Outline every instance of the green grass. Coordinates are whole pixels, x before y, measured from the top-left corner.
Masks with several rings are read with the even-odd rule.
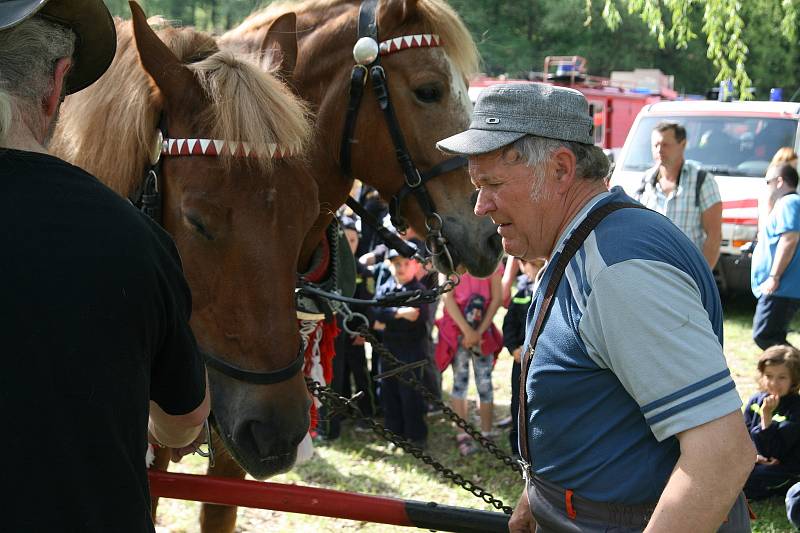
[[[341,439],[324,447],[317,447],[317,457],[286,474],[275,477],[269,481],[321,487],[339,490],[409,499],[488,510],[493,509],[464,490],[440,478],[433,470],[406,454],[389,452],[385,444],[373,435],[353,432],[351,422],[344,422]],[[456,451],[454,426],[441,417],[428,419],[430,432],[428,453],[443,464],[477,483],[512,507],[519,497],[522,487],[520,479],[492,456],[482,451],[466,458],[460,457]],[[755,390],[755,363],[759,353],[750,336],[754,302],[745,296],[725,301],[725,352],[740,394],[745,401]],[[239,508],[237,531],[308,532],[318,533],[348,531],[370,532],[410,531],[405,528],[281,512]],[[199,504],[174,500],[161,500],[157,527],[164,532],[199,532],[198,520]],[[793,531],[786,518],[782,498],[775,498],[762,502],[755,502],[752,507],[759,518],[753,522],[753,531],[757,533],[775,533]],[[511,358],[504,352],[497,364],[494,375],[495,395],[495,417],[507,416],[510,394]],[[172,467],[175,471],[202,473],[205,468],[205,460],[193,456]],[[502,449],[509,451],[507,429],[495,440]],[[444,391],[450,390],[452,376],[449,370],[444,374]],[[800,341],[800,335],[792,333],[789,338],[796,346]],[[793,330],[800,330],[800,318],[793,323]],[[477,394],[472,383],[469,397],[475,398]],[[477,416],[476,406],[471,402],[472,412]]]

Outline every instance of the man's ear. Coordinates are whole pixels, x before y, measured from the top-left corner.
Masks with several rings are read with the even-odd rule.
[[[571,187],[575,180],[576,176],[576,158],[574,153],[565,147],[561,147],[555,151],[551,159],[551,163],[553,166],[557,190],[560,193],[564,193]]]
[[[72,59],[64,57],[57,60],[54,71],[52,91],[43,97],[42,105],[47,119],[52,118],[57,112],[65,90],[65,83],[66,77],[72,66]]]

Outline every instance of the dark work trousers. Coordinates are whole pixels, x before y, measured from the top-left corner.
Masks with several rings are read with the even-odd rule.
[[[747,481],[744,487],[744,492],[749,500],[758,500],[767,498],[776,495],[785,495],[791,486],[800,481],[800,473],[795,469],[788,469],[781,465],[772,465],[756,464]]]
[[[521,363],[515,361],[513,364],[511,378],[511,390],[510,413],[512,419],[509,436],[510,448],[513,455],[519,455],[518,440],[518,418],[520,393],[519,382],[521,371]]]
[[[753,322],[753,341],[763,350],[778,344],[788,344],[786,338],[791,320],[800,306],[800,300],[763,294],[758,300]]]
[[[422,394],[411,387],[402,383],[395,377],[390,377],[381,379],[381,399],[384,416],[384,427],[410,440],[417,441],[426,440],[428,429],[425,421],[426,405]],[[404,373],[405,376],[413,376],[420,381],[422,377],[423,369],[419,368]]]
[[[590,501],[573,494],[569,499],[572,518],[568,516],[567,498],[564,490],[538,477],[528,484],[527,491],[528,500],[537,523],[536,533],[641,533],[647,525],[651,514],[656,504],[631,506],[625,505]],[[746,533],[751,531],[749,510],[744,494],[740,493],[729,513],[727,519],[718,529],[718,533]]]

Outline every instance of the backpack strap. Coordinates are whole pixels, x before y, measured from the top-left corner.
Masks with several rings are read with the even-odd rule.
[[[635,199],[640,202],[648,185],[648,181],[654,188],[657,179],[658,169],[656,166],[656,170],[652,174],[647,171],[643,172],[640,186],[635,193]]]
[[[518,429],[520,454],[523,461],[522,469],[525,475],[529,474],[530,457],[528,449],[527,426],[527,419],[525,413],[527,403],[526,382],[529,369],[535,353],[535,347],[552,304],[556,290],[570,261],[583,244],[586,238],[605,217],[619,209],[630,208],[647,209],[642,205],[623,202],[613,202],[604,205],[591,212],[586,218],[573,232],[566,242],[562,251],[556,263],[543,296],[543,300],[533,328],[527,350],[523,353],[522,368],[520,375],[520,396],[518,419]]]
[[[697,174],[696,188],[695,195],[695,206],[699,208],[700,206],[701,190],[707,175],[706,169],[700,169]]]

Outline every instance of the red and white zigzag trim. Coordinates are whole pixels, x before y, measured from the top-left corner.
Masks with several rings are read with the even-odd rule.
[[[411,48],[437,47],[442,45],[439,35],[435,34],[418,34],[416,35],[402,36],[383,41],[379,45],[381,57],[392,53]]]
[[[212,139],[196,139],[164,138],[162,146],[162,154],[172,156],[189,156],[193,155],[245,157],[266,157],[278,159],[294,155],[294,150],[274,144],[269,144],[266,153],[260,153],[247,142]]]

